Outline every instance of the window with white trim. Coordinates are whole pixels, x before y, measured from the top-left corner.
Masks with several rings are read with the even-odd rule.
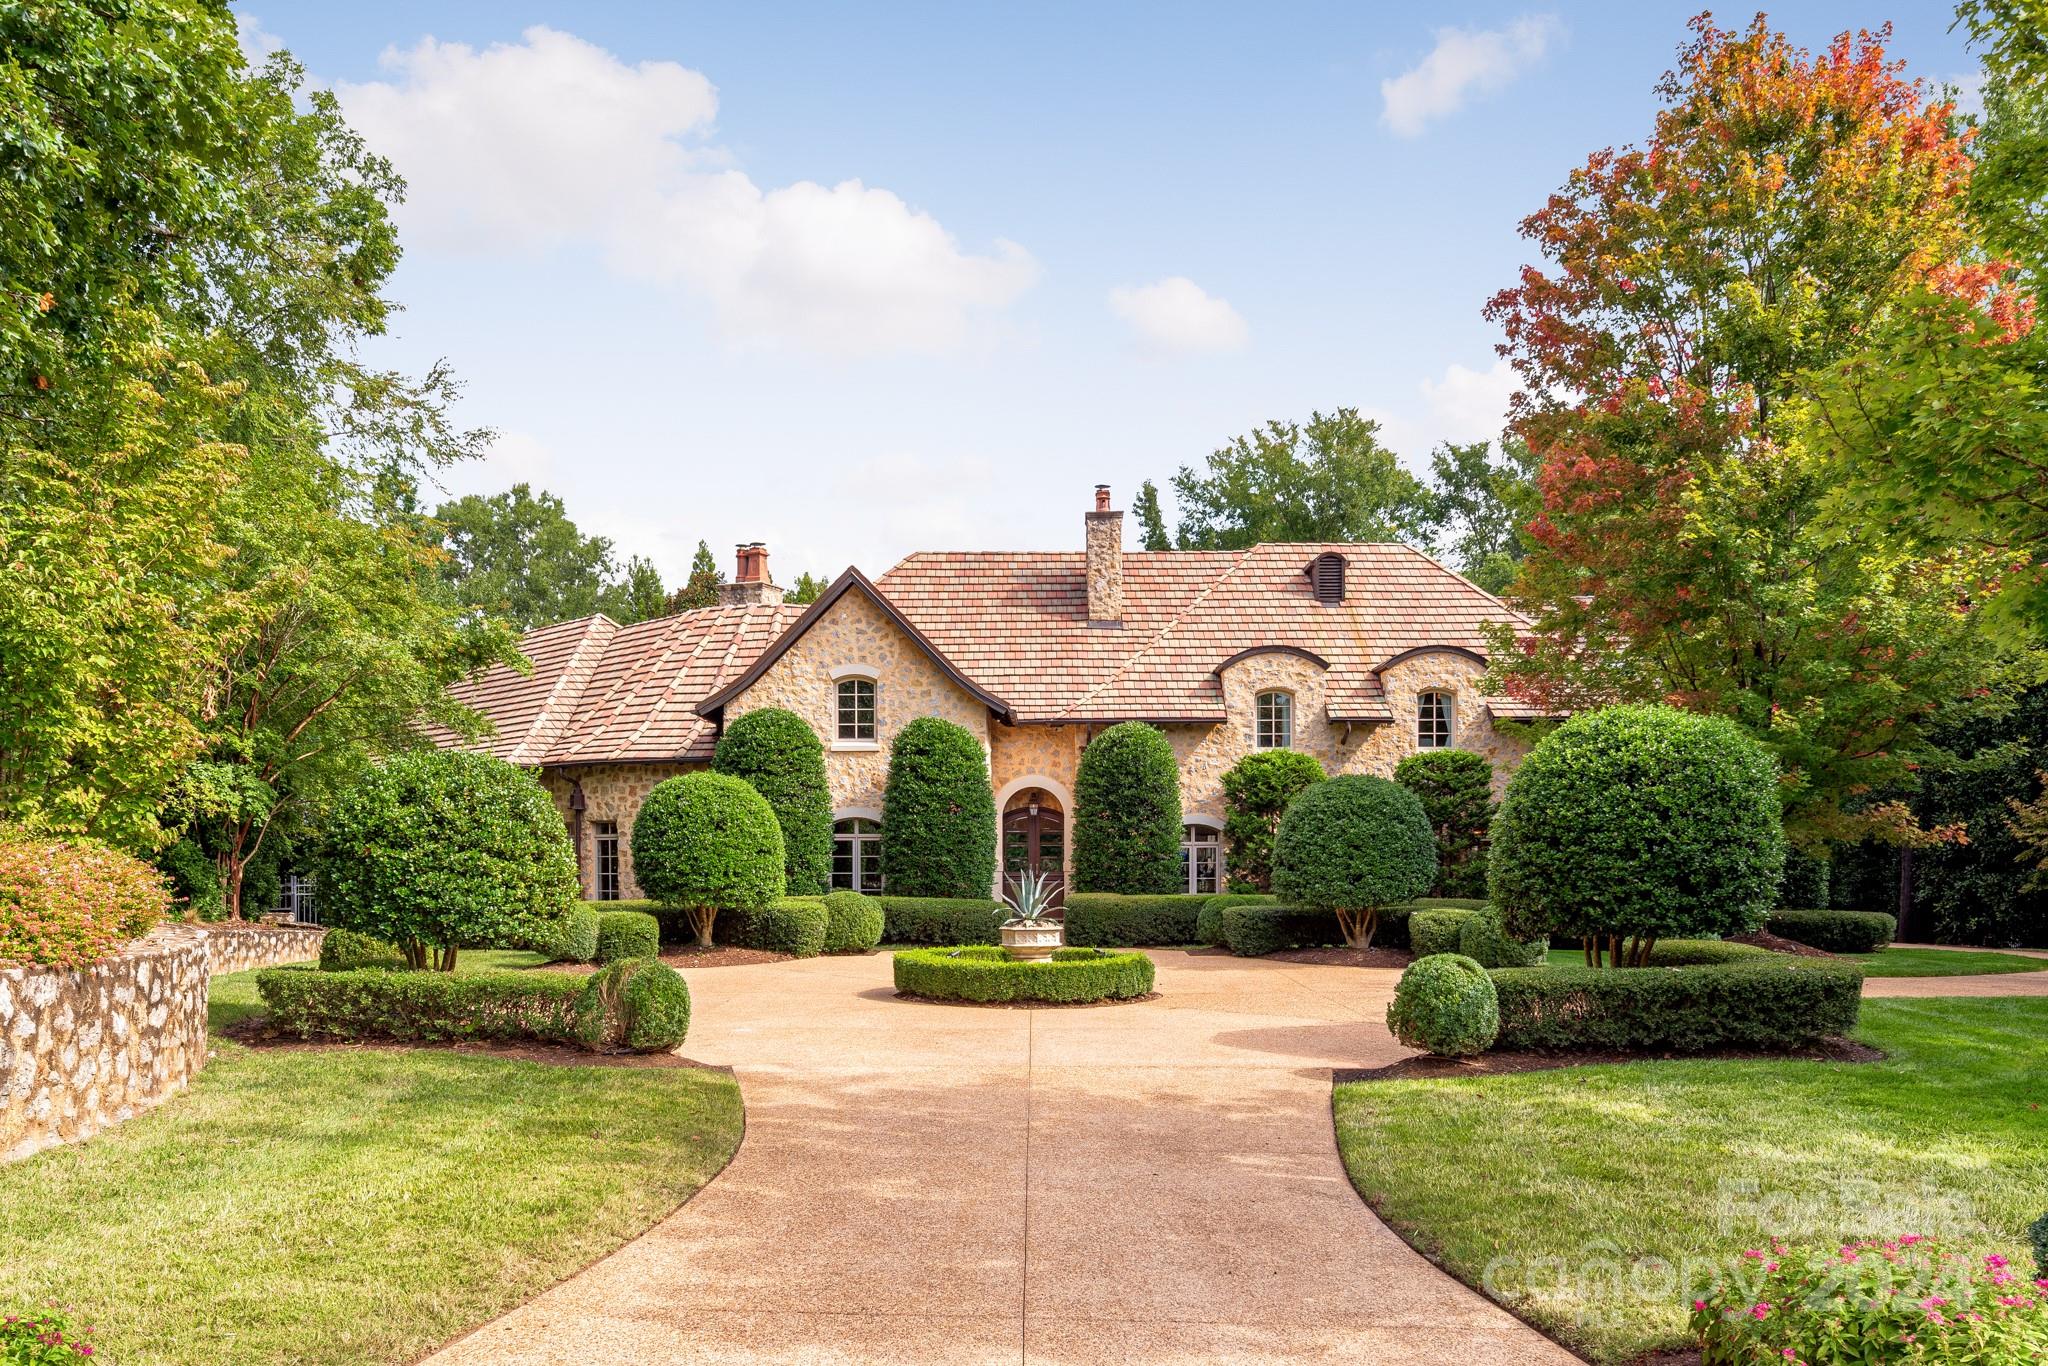
[[[832,866],[830,880],[832,889],[876,893],[882,890],[880,854],[881,830],[879,822],[864,818],[849,818],[835,822]]]
[[[1417,694],[1417,747],[1423,749],[1451,747],[1453,732],[1453,696],[1449,692],[1431,691]]]
[[[1189,823],[1183,826],[1183,839],[1181,847],[1182,881],[1185,892],[1192,895],[1221,893],[1224,869],[1221,833],[1216,827],[1203,823]]]
[[[620,899],[620,839],[617,823],[613,821],[597,821],[593,823],[594,841],[594,871],[595,899],[601,901],[614,901]]]
[[[876,683],[870,678],[850,677],[837,683],[837,740],[874,742],[876,736]]]
[[[1256,749],[1285,749],[1291,747],[1292,733],[1292,695],[1282,691],[1260,692],[1256,697],[1254,743]]]

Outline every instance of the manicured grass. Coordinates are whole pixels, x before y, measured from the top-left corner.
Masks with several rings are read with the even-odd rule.
[[[216,1054],[185,1095],[89,1141],[0,1168],[0,1307],[68,1302],[93,1324],[108,1360],[166,1366],[401,1363],[519,1303],[646,1229],[691,1195],[726,1163],[740,1140],[742,1114],[738,1087],[725,1074],[689,1069],[553,1065],[431,1049],[253,1050],[216,1037]],[[258,1007],[249,973],[215,980],[215,1025]]]
[[[1910,977],[2000,974],[2048,970],[2048,959],[1989,951],[1952,951],[1933,949],[1891,947],[1872,954],[1841,955],[1846,960],[1861,966],[1868,977]]]
[[[1731,1258],[1773,1233],[1816,1239],[1915,1232],[1948,1234],[2030,1267],[2022,1230],[2048,1203],[2048,999],[1866,1001],[1859,1037],[1890,1054],[1876,1064],[1699,1060],[1572,1068],[1461,1079],[1352,1083],[1335,1088],[1338,1141],[1355,1187],[1389,1222],[1471,1284],[1486,1284],[1489,1261],[1513,1258],[1490,1278],[1499,1298],[1599,1363],[1621,1362],[1650,1349],[1688,1346],[1682,1288],[1632,1292],[1626,1274],[1637,1259]]]

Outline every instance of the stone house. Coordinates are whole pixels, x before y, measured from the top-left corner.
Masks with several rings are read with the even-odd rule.
[[[1258,748],[1287,747],[1315,754],[1331,773],[1389,774],[1404,755],[1448,745],[1486,754],[1502,782],[1526,747],[1494,723],[1536,717],[1525,705],[1482,693],[1487,626],[1521,621],[1506,605],[1405,544],[1266,544],[1229,552],[1126,552],[1122,519],[1102,485],[1086,518],[1084,550],[1069,552],[918,552],[874,580],[851,567],[807,608],[784,603],[760,544],[743,545],[719,606],[622,627],[601,615],[538,629],[524,637],[531,674],[497,667],[457,687],[457,695],[494,721],[489,751],[540,771],[576,842],[586,894],[595,899],[636,898],[629,834],[641,800],[662,779],[709,764],[723,722],[756,707],[783,706],[810,721],[823,741],[835,818],[834,884],[878,891],[882,796],[892,738],[912,718],[929,715],[960,723],[984,744],[1001,823],[1001,872],[1067,872],[1066,820],[1080,751],[1100,728],[1136,719],[1161,727],[1180,758],[1188,890],[1219,890],[1229,878],[1220,777],[1240,758]]]

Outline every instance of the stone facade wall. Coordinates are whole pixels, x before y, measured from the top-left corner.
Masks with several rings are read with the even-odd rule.
[[[792,711],[810,723],[825,743],[827,779],[835,811],[851,808],[880,809],[892,741],[905,724],[922,716],[936,716],[964,726],[988,749],[989,715],[986,705],[956,683],[863,592],[845,592],[752,686],[727,706],[728,721],[750,710],[774,706]],[[869,670],[876,683],[876,739],[870,743],[837,741],[837,672],[856,668]]]
[[[326,931],[322,927],[280,923],[253,929],[229,929],[210,928],[205,930],[210,972],[215,975],[317,960]]]
[[[0,968],[0,1160],[14,1160],[55,1145],[81,1140],[152,1106],[183,1088],[207,1058],[207,994],[210,972],[209,935],[189,926],[165,926],[96,965],[74,971],[28,966]]]
[[[631,900],[643,898],[633,874],[630,843],[633,826],[642,802],[655,786],[667,779],[705,766],[692,764],[604,764],[544,770],[542,779],[568,829],[571,818],[570,798],[577,781],[582,783],[586,804],[580,875],[583,897],[596,897],[595,826],[598,821],[615,821],[620,837],[620,898]]]

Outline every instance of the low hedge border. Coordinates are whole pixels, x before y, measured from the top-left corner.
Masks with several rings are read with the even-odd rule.
[[[1714,965],[1738,962],[1769,956],[1770,951],[1753,945],[1715,940],[1670,939],[1657,941],[1651,948],[1648,963],[1649,967],[1677,967]]]
[[[884,912],[883,943],[946,945],[994,945],[1000,943],[998,912],[1004,909],[996,900],[898,897],[885,895],[880,898]]]
[[[905,949],[894,954],[894,980],[899,993],[927,999],[990,1003],[1028,1001],[1074,1004],[1145,996],[1152,991],[1156,973],[1150,959],[1140,952],[1107,952],[1096,948],[1072,947],[1057,950],[1048,961],[1013,961],[1001,947],[965,946],[953,948]]]
[[[1458,908],[1426,908],[1415,910],[1408,919],[1410,946],[1417,958],[1458,952],[1463,928],[1478,915],[1477,911]]]
[[[1198,909],[1197,916],[1195,942],[1212,947],[1228,947],[1228,940],[1223,927],[1223,913],[1239,906],[1273,906],[1278,904],[1278,898],[1272,894],[1254,893],[1226,893],[1206,898]]]
[[[303,1038],[386,1039],[405,1041],[514,1040],[577,1042],[576,1007],[587,982],[583,976],[549,972],[496,972],[465,974],[372,968],[328,972],[298,966],[261,970],[255,980],[272,1028]]]
[[[1880,951],[1891,943],[1896,933],[1896,918],[1888,913],[1839,910],[1780,910],[1771,913],[1765,925],[1769,933],[1830,953],[1868,953]]]
[[[1718,1048],[1790,1049],[1853,1031],[1859,1016],[1863,973],[1853,965],[1818,959],[1766,954],[1762,959],[1693,967],[1597,968],[1544,966],[1493,970],[1501,1026],[1495,1047],[1501,1050],[1569,1051],[1590,1049],[1695,1052]]]
[[[716,940],[733,946],[788,954],[801,958],[817,956],[825,950],[830,918],[822,898],[784,898],[758,911],[721,913]]]
[[[1221,914],[1222,930],[1228,949],[1238,956],[1257,957],[1284,950],[1333,946],[1343,944],[1341,929],[1334,913],[1284,905],[1256,905],[1227,908]]]
[[[1214,896],[1179,894],[1150,895],[1102,893],[1069,893],[1064,904],[1065,942],[1072,946],[1119,947],[1183,945],[1198,942],[1200,911]]]

